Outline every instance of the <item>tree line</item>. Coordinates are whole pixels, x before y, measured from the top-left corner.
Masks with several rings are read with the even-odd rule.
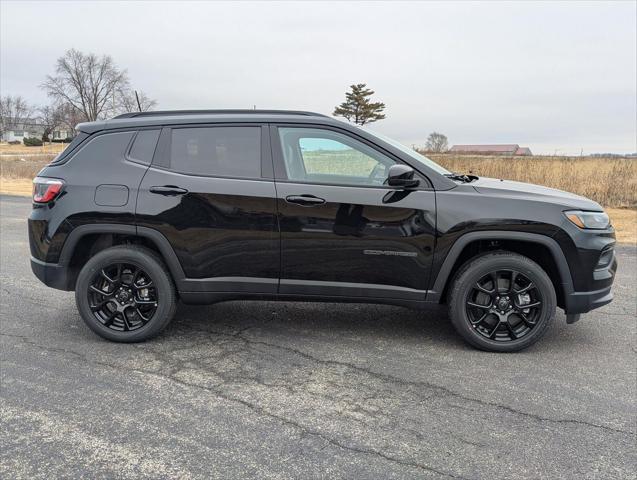
[[[48,141],[53,130],[60,126],[72,131],[78,123],[109,118],[118,114],[135,111],[148,111],[153,109],[158,103],[143,91],[133,89],[127,70],[118,67],[110,55],[101,56],[72,49],[56,60],[54,73],[46,76],[40,86],[51,100],[50,104],[37,107],[26,101],[23,97],[7,95],[0,98],[0,136],[7,130],[28,120],[37,120],[39,125],[44,130],[43,140]],[[342,117],[351,122],[361,126],[385,119],[385,103],[371,100],[375,92],[364,83],[352,84],[345,94],[345,100],[334,108],[333,115]],[[427,138],[425,150],[432,152],[445,152],[448,148],[447,136],[433,131]]]
[[[72,49],[56,60],[54,73],[46,76],[40,86],[46,93],[50,100],[48,105],[36,106],[30,103],[21,96],[8,95],[0,97],[0,134],[18,125],[35,120],[44,131],[43,140],[47,141],[55,127],[63,127],[72,131],[78,123],[105,119],[121,113],[140,110],[146,111],[154,108],[157,102],[142,91],[135,91],[132,87],[127,71],[118,67],[111,56],[85,53]]]

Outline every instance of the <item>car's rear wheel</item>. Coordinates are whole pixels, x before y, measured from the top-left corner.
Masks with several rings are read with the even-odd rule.
[[[168,271],[160,258],[151,250],[139,246],[129,245],[109,248],[90,258],[78,275],[75,292],[78,309],[85,323],[97,334],[109,340],[120,342],[137,342],[146,340],[155,336],[171,321],[176,308],[176,297],[174,285]]]
[[[450,294],[449,308],[452,324],[459,334],[471,345],[484,350],[502,352],[511,352],[523,349],[538,341],[544,334],[554,319],[556,307],[556,297],[554,288],[548,275],[538,264],[526,257],[510,252],[498,251],[474,258],[461,267],[456,276]]]

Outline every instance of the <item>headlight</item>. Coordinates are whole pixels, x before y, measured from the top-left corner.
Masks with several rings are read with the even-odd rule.
[[[573,211],[565,211],[564,213],[571,222],[580,228],[585,229],[607,229],[610,225],[610,221],[608,215],[604,212]]]

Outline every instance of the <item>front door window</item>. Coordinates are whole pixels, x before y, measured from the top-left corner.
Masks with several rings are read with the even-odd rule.
[[[363,143],[348,136],[328,130],[308,128],[279,128],[281,143],[287,176],[289,180],[306,183],[341,184],[363,186],[382,186],[386,179],[389,167],[396,163],[392,159]]]

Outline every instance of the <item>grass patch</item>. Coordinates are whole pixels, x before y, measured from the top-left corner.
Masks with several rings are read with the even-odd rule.
[[[367,156],[352,150],[334,151],[318,150],[320,151],[307,151],[303,152],[304,163],[308,174],[330,174],[348,176],[366,177],[370,175],[373,169],[378,163],[374,160]]]
[[[626,208],[622,209],[616,208],[606,208],[605,210],[610,217],[616,232],[616,238],[618,242],[623,243],[637,244],[637,209],[632,208],[630,209]]]
[[[23,144],[12,145],[7,143],[0,143],[0,155],[30,154],[41,154],[46,153],[55,155],[64,150],[69,145],[64,143],[59,143],[45,144],[39,147],[30,147]]]
[[[38,154],[29,156],[13,155],[0,155],[0,176],[4,178],[15,179],[25,179],[32,180],[42,168],[52,161],[57,154]]]

